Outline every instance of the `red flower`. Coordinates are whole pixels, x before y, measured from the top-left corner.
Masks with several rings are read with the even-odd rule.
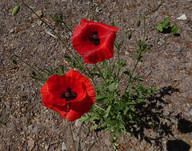
[[[69,121],[73,121],[81,117],[82,115],[90,110],[93,104],[96,100],[96,96],[94,88],[89,79],[84,76],[80,74],[81,73],[72,69],[65,74],[67,75],[58,76],[60,75],[52,75],[41,88],[42,99],[43,105],[53,110],[58,112],[62,117],[64,119],[68,119]]]
[[[113,50],[113,45],[116,37],[116,33],[119,29],[115,27],[111,26],[101,23],[99,23],[82,19],[82,24],[77,26],[74,30],[73,33],[72,39],[72,43],[75,49],[78,53],[84,57],[84,62],[93,64],[101,62],[106,59],[112,58],[113,56],[114,51]]]

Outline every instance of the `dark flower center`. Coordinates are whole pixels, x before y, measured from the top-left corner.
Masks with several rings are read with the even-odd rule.
[[[74,92],[72,92],[71,88],[67,88],[67,91],[66,92],[61,94],[61,98],[66,99],[66,101],[69,101],[75,99],[77,96],[78,95]]]
[[[92,33],[92,37],[89,38],[90,41],[96,46],[100,44],[100,39],[98,35],[98,32],[96,31]]]

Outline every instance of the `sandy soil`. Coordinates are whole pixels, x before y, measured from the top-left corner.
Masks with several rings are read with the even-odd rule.
[[[152,116],[152,113],[156,112],[158,117],[161,121],[158,128],[146,128],[147,123],[143,123],[135,133],[135,137],[123,135],[119,137],[117,141],[120,151],[154,151],[158,150],[169,151],[189,151],[192,144],[192,130],[191,126],[192,116],[192,24],[192,0],[143,0],[84,0],[26,0],[25,2],[36,11],[42,11],[42,18],[51,24],[67,42],[70,38],[70,32],[65,28],[53,22],[52,17],[56,14],[61,14],[66,24],[72,29],[79,24],[82,18],[88,19],[92,18],[97,21],[109,24],[114,20],[120,31],[117,36],[117,40],[121,40],[124,35],[124,31],[129,30],[133,32],[133,37],[125,43],[124,48],[121,53],[121,57],[127,60],[128,64],[127,68],[133,67],[133,59],[129,53],[136,49],[136,39],[140,38],[142,34],[142,30],[135,25],[142,14],[146,15],[147,37],[148,43],[152,48],[144,54],[144,62],[140,64],[136,73],[145,79],[144,83],[149,86],[159,87],[161,91],[155,101],[147,106],[146,109],[140,112],[147,113],[144,118]],[[21,1],[15,0],[0,0],[0,7],[0,79],[0,150],[5,151],[23,151],[27,150],[42,151],[46,150],[53,151],[72,151],[72,140],[69,128],[66,123],[59,115],[52,111],[45,108],[42,104],[39,90],[41,85],[30,77],[30,68],[20,61],[15,66],[10,60],[10,56],[15,53],[19,56],[27,63],[31,65],[36,65],[40,67],[56,67],[65,63],[64,57],[66,50],[62,44],[55,38],[48,33],[49,29],[44,24],[34,17],[33,13],[24,6],[15,18],[11,14],[12,8]],[[81,145],[82,150],[86,150],[95,141],[92,151],[112,151],[113,149],[109,132],[102,131],[96,132],[89,132],[89,125],[83,125],[81,133],[82,140]],[[180,36],[175,36],[172,34],[163,34],[158,32],[155,27],[158,23],[162,22],[165,16],[169,17],[171,23],[179,27]],[[73,125],[74,137],[76,141],[79,137],[78,132],[82,124],[77,121]],[[183,14],[187,16],[187,20],[177,20],[177,18]]]

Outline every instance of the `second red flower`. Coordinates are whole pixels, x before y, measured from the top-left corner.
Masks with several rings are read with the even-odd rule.
[[[73,33],[72,39],[72,43],[75,49],[78,53],[84,57],[84,62],[93,64],[101,62],[104,60],[111,58],[112,58],[114,53],[113,48],[114,42],[116,37],[116,33],[119,29],[115,27],[111,26],[101,23],[90,21],[83,19],[82,20],[82,24],[77,26],[74,30]]]

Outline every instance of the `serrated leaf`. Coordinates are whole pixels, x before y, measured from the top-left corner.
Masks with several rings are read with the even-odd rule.
[[[168,17],[164,18],[164,22],[162,24],[163,28],[167,28],[170,24],[170,22],[168,18],[166,18]]]
[[[109,91],[111,91],[111,92],[115,90],[117,87],[117,83],[113,82],[115,83],[110,84],[108,87]]]
[[[95,126],[91,126],[90,130],[92,131],[93,130],[97,129],[98,125],[93,125]]]
[[[77,120],[80,120],[78,121],[85,122],[87,120],[87,116],[83,116]]]
[[[105,112],[104,118],[107,118],[110,112],[112,106],[110,104]]]
[[[156,28],[157,28],[158,31],[163,32],[163,28],[162,24],[158,24]]]
[[[171,28],[171,32],[175,34],[178,33],[178,29],[179,31],[178,27],[174,26]]]
[[[107,97],[101,95],[97,95],[96,98],[97,101],[103,100]]]

